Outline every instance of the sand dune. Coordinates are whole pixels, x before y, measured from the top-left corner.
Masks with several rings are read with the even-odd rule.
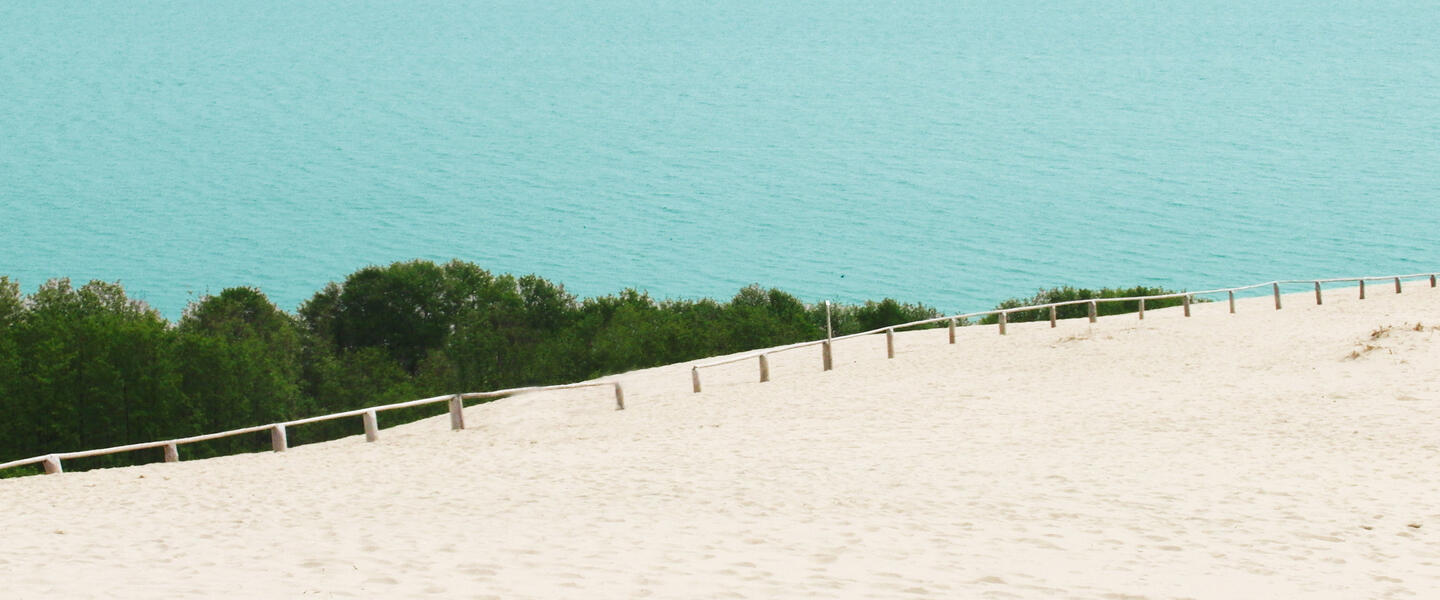
[[[1353,598],[1426,597],[1440,585],[1440,291],[1412,283],[1402,295],[1373,292],[1365,302],[1337,289],[1318,307],[1310,294],[1294,294],[1277,313],[1267,297],[1241,301],[1236,316],[1223,303],[1197,305],[1192,319],[1172,309],[1086,321],[1013,325],[1003,338],[990,327],[963,328],[954,347],[941,329],[900,334],[897,359],[886,360],[883,337],[840,343],[834,372],[820,372],[818,349],[776,355],[772,382],[759,384],[753,361],[706,371],[704,394],[691,394],[687,364],[624,374],[628,410],[616,412],[605,389],[530,394],[468,409],[466,431],[450,432],[445,417],[383,430],[378,444],[354,438],[273,453],[0,481],[0,596],[19,599],[110,597],[782,598]]]

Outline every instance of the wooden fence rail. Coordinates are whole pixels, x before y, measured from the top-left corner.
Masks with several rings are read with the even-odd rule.
[[[0,463],[0,470],[32,464],[42,464],[47,474],[63,473],[62,461],[66,460],[158,448],[162,448],[165,462],[179,462],[179,446],[199,442],[270,430],[272,451],[282,452],[288,449],[287,428],[348,417],[361,417],[367,442],[376,442],[379,436],[378,416],[380,412],[444,402],[448,402],[452,430],[464,429],[463,409],[465,400],[503,397],[521,393],[612,386],[617,410],[624,410],[623,389],[618,381],[603,381],[546,386],[535,386],[474,393],[451,394],[288,421],[163,441],[140,443],[93,450],[59,453]]]
[[[895,357],[894,330],[946,322],[949,344],[956,344],[955,330],[958,322],[971,318],[997,315],[998,333],[1005,335],[1009,313],[1048,309],[1050,326],[1057,327],[1057,308],[1085,304],[1090,322],[1096,322],[1099,302],[1139,302],[1139,319],[1144,319],[1144,303],[1148,300],[1182,298],[1185,316],[1189,317],[1192,297],[1224,293],[1228,295],[1229,313],[1235,313],[1235,293],[1263,287],[1271,287],[1276,311],[1281,309],[1280,285],[1313,284],[1317,304],[1323,304],[1322,283],[1359,283],[1359,299],[1365,299],[1367,281],[1393,281],[1395,293],[1402,293],[1402,279],[1428,278],[1430,287],[1436,287],[1438,272],[1402,275],[1300,280],[1279,280],[1237,287],[1144,296],[1076,300],[931,318],[825,339],[790,344],[695,365],[691,369],[693,393],[702,392],[700,369],[720,366],[758,358],[761,383],[770,381],[769,355],[818,345],[822,347],[822,368],[827,371],[833,369],[833,342],[883,333],[887,336],[887,358]],[[367,442],[377,441],[379,436],[378,416],[380,412],[448,401],[452,430],[464,429],[463,409],[465,400],[503,397],[518,393],[612,386],[617,410],[624,410],[623,390],[619,382],[605,381],[547,386],[535,386],[493,391],[445,395],[295,420],[169,440],[134,444],[76,452],[58,453],[0,463],[0,470],[32,464],[43,464],[46,473],[61,473],[63,460],[158,448],[162,449],[165,462],[179,462],[179,446],[188,444],[270,430],[273,451],[282,452],[288,449],[287,428],[342,418],[361,416]]]
[[[1064,306],[1087,305],[1088,318],[1091,323],[1098,321],[1098,303],[1138,302],[1138,319],[1145,319],[1145,304],[1147,300],[1181,299],[1184,317],[1190,317],[1192,300],[1196,296],[1227,294],[1229,313],[1236,313],[1235,293],[1266,287],[1271,288],[1275,310],[1282,310],[1281,285],[1314,284],[1316,305],[1323,304],[1322,283],[1359,283],[1359,299],[1365,299],[1365,281],[1393,281],[1396,294],[1402,293],[1402,280],[1427,277],[1431,288],[1436,287],[1438,273],[1420,273],[1394,276],[1360,277],[1298,280],[1277,280],[1243,286],[1142,296],[1085,299],[960,314],[914,321],[831,338],[797,343],[741,354],[718,360],[693,365],[691,371],[692,391],[699,394],[702,390],[700,369],[732,364],[758,358],[760,365],[760,382],[771,381],[769,356],[777,353],[820,345],[822,349],[822,369],[829,372],[833,367],[833,342],[882,333],[886,335],[887,358],[895,358],[894,330],[948,321],[948,339],[950,344],[956,344],[955,331],[957,320],[997,315],[997,330],[1000,335],[1007,335],[1008,315],[1013,313],[1048,309],[1050,327],[1057,327],[1057,309]]]

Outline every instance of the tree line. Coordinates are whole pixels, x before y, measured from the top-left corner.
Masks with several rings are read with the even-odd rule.
[[[174,324],[140,301],[128,298],[120,284],[95,281],[76,287],[67,279],[53,279],[26,296],[9,277],[0,276],[0,462],[51,453],[163,440],[266,424],[449,393],[574,382],[631,370],[822,338],[826,330],[826,306],[805,304],[784,291],[748,285],[729,300],[657,300],[638,290],[582,300],[539,276],[496,275],[472,263],[415,261],[363,268],[317,292],[292,314],[281,310],[257,289],[237,286],[192,302]],[[834,335],[843,335],[942,316],[935,308],[888,299],[832,307]],[[1005,300],[997,309],[1064,300],[1169,293],[1161,288],[1079,289],[1066,287],[1040,291],[1035,297]],[[183,460],[269,449],[267,432],[182,446]],[[292,445],[356,435],[358,423],[329,420],[289,431]],[[67,461],[67,470],[129,465],[162,460],[158,449]],[[444,413],[443,405],[386,412],[386,425]],[[1104,304],[1102,314],[1135,311],[1133,304]],[[1065,307],[1063,317],[1082,316],[1083,307]],[[1040,314],[1015,313],[1011,321],[1043,318]],[[9,469],[1,477],[32,473],[39,469]],[[1151,302],[1154,309],[1174,302]]]
[[[192,302],[174,324],[140,301],[128,298],[120,284],[95,281],[76,287],[67,279],[49,280],[31,295],[21,295],[18,284],[0,275],[0,462],[42,454],[162,440],[312,416],[447,393],[574,382],[620,372],[824,337],[825,306],[807,305],[783,291],[750,285],[728,300],[656,300],[637,290],[581,300],[540,276],[496,275],[472,263],[457,261],[441,264],[419,260],[364,268],[316,293],[293,314],[280,310],[258,289],[237,286]],[[834,307],[836,336],[940,315],[931,307],[888,300]],[[262,433],[182,446],[185,459],[268,449],[268,437]],[[161,460],[158,449],[67,461],[67,470],[127,465]],[[355,423],[327,422],[294,429],[289,436],[297,445],[356,433]],[[390,425],[440,413],[444,407],[419,407],[385,414]],[[0,476],[28,472],[11,469]]]

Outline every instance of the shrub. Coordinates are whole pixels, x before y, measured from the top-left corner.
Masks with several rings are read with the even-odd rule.
[[[1033,297],[1007,299],[996,305],[995,309],[999,310],[1054,303],[1107,298],[1120,298],[1171,294],[1179,292],[1158,287],[1137,286],[1126,288],[1103,288],[1099,290],[1065,286],[1039,290]],[[1139,300],[1097,303],[1097,316],[1134,313],[1139,311]],[[1057,307],[1057,319],[1088,318],[1089,310],[1087,304],[1076,304]],[[1049,320],[1049,309],[1011,312],[1006,319],[1010,322]],[[1182,305],[1184,300],[1176,298],[1146,300],[1146,310]],[[995,324],[998,320],[998,315],[987,315],[979,321],[983,324]]]

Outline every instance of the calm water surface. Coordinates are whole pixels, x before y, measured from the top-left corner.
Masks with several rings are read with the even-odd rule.
[[[899,297],[953,310],[979,309],[1042,286],[1148,284],[1195,288],[1284,278],[1419,271],[1440,269],[1440,35],[1440,7],[1425,3],[1203,2],[787,2],[576,2],[25,2],[0,0],[0,269],[30,290],[49,277],[116,280],[173,318],[196,296],[234,285],[258,285],[286,309],[360,266],[412,258],[466,259],[496,271],[541,274],[584,296],[640,287],[659,297],[727,297],[750,281],[781,287],[809,300]]]

